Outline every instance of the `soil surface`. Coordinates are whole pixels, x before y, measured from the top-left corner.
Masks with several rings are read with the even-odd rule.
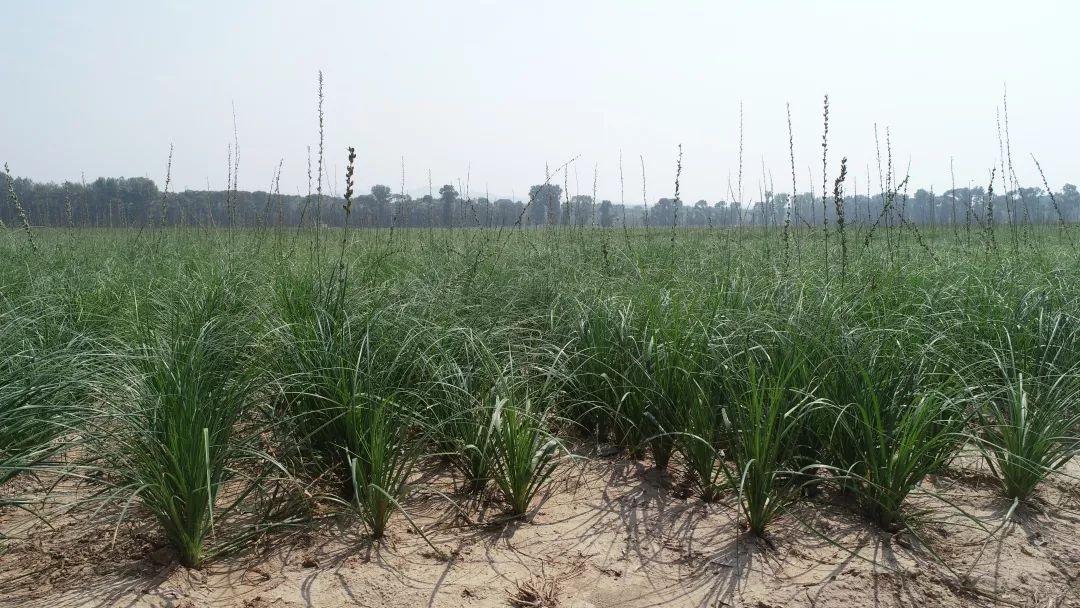
[[[973,461],[954,463],[944,474],[928,479],[910,505],[918,533],[890,534],[877,529],[827,492],[799,504],[779,520],[764,541],[741,532],[732,498],[709,505],[687,492],[676,462],[668,474],[652,470],[648,463],[616,459],[567,460],[526,522],[507,519],[497,499],[478,504],[454,493],[454,478],[436,466],[420,476],[407,503],[408,513],[425,534],[420,536],[399,513],[386,540],[372,544],[356,521],[337,514],[296,532],[271,534],[256,545],[191,571],[177,564],[151,519],[133,507],[119,527],[107,523],[92,507],[69,508],[79,491],[59,489],[49,503],[0,512],[0,530],[9,535],[0,558],[0,606],[63,608],[109,606],[194,608],[208,606],[274,607],[557,606],[581,608],[667,606],[831,607],[872,606],[1080,606],[1080,483],[1066,476],[1047,481],[1032,504],[1018,508],[996,494],[993,480]],[[15,490],[34,492],[33,485],[21,480]],[[44,515],[52,525],[47,527],[31,511]]]

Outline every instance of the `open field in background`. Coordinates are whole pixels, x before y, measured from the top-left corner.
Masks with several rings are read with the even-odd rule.
[[[1080,256],[1075,225],[922,226],[903,223],[874,229],[713,228],[367,229],[43,229],[0,232],[0,605],[330,605],[545,605],[547,595],[560,605],[1077,605],[1080,601],[1080,468]]]

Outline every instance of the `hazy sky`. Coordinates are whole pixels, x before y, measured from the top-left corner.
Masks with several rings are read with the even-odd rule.
[[[949,159],[954,156],[958,185],[984,184],[999,153],[995,116],[1006,83],[1013,159],[1022,182],[1035,186],[1030,152],[1037,154],[1053,187],[1080,179],[1080,79],[1080,4],[1075,2],[845,1],[594,1],[196,2],[40,2],[5,0],[0,5],[0,154],[15,173],[46,181],[124,175],[163,180],[169,144],[174,144],[173,189],[224,187],[234,104],[240,133],[240,189],[267,189],[278,160],[284,158],[283,191],[306,191],[306,146],[317,143],[316,73],[325,71],[327,173],[343,178],[346,145],[357,146],[359,187],[385,182],[398,190],[404,156],[407,190],[426,193],[429,168],[435,185],[471,181],[471,195],[525,195],[528,185],[543,182],[545,161],[553,168],[579,155],[569,174],[570,192],[590,193],[596,166],[600,196],[620,200],[619,151],[624,155],[626,201],[641,201],[641,154],[645,158],[649,200],[672,195],[678,143],[684,144],[682,199],[727,199],[738,169],[739,105],[744,103],[744,198],[756,197],[764,166],[781,192],[791,188],[784,103],[792,105],[798,189],[821,188],[821,102],[830,94],[830,181],[843,154],[863,191],[868,163],[877,185],[873,123],[891,127],[893,153],[902,171],[910,159],[913,184],[949,188]]]

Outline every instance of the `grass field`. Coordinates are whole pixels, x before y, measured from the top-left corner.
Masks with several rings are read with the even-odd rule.
[[[870,528],[925,548],[931,523],[947,517],[992,536],[1014,516],[1075,512],[1075,496],[1057,504],[1042,493],[1050,481],[1077,489],[1069,467],[1080,448],[1080,260],[1072,226],[995,227],[850,229],[843,239],[818,229],[603,229],[586,227],[538,229],[374,230],[246,229],[36,230],[34,251],[21,230],[0,234],[0,495],[8,518],[0,520],[0,543],[16,544],[43,524],[10,516],[16,512],[48,513],[55,493],[75,482],[81,488],[74,504],[114,537],[135,519],[149,523],[182,564],[197,568],[333,516],[369,543],[400,533],[430,534],[408,505],[430,471],[445,467],[455,480],[443,503],[467,521],[491,509],[527,528],[563,472],[586,462],[638,462],[669,483],[664,491],[693,503],[722,503],[733,508],[731,535],[773,546],[776,522],[784,522],[784,543],[794,537],[843,545],[842,536],[813,525],[807,512],[840,508]],[[992,521],[935,492],[925,479],[946,474],[961,454],[981,461],[994,493],[1008,504],[1007,514]],[[978,598],[991,587],[940,556],[957,589]]]

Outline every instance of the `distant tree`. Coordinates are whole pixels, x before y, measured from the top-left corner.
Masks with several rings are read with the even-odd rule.
[[[509,199],[497,199],[493,204],[493,225],[504,226],[512,225],[517,219],[518,211],[515,210],[516,206],[515,202]]]
[[[411,225],[411,217],[415,203],[410,195],[406,194],[396,194],[392,196],[390,223],[402,226],[407,226]]]
[[[915,193],[913,203],[913,208],[910,212],[910,217],[906,218],[911,221],[924,221],[928,219],[933,222],[932,196],[929,191],[919,188]]]
[[[550,184],[535,185],[530,188],[529,195],[530,204],[529,217],[532,224],[537,225],[554,224],[560,216],[562,189],[559,185]]]
[[[727,223],[733,225],[741,225],[743,222],[743,211],[741,202],[737,201],[733,201],[728,206],[728,219]]]
[[[492,207],[492,204],[487,197],[479,197],[474,204],[475,216],[472,221],[480,226],[490,226],[493,220]]]
[[[657,226],[671,226],[675,219],[676,213],[682,209],[682,202],[669,198],[660,198],[650,211],[649,217],[650,225]]]
[[[1075,221],[1080,220],[1080,192],[1075,184],[1067,183],[1062,188],[1059,204],[1063,215],[1067,221]]]
[[[414,215],[417,219],[418,225],[425,226],[433,226],[436,224],[435,215],[435,204],[432,196],[429,194],[421,197],[418,202],[417,208],[414,212]]]
[[[571,208],[573,212],[573,223],[580,226],[591,224],[593,220],[593,197],[586,195],[578,195],[571,198]]]
[[[690,215],[687,219],[688,224],[697,226],[701,226],[710,224],[711,214],[711,209],[706,200],[697,200],[691,209]]]
[[[714,203],[712,210],[714,223],[720,225],[725,225],[729,223],[728,218],[728,206],[726,201],[721,200]]]
[[[448,227],[453,225],[454,209],[455,204],[458,199],[458,193],[451,184],[446,184],[440,188],[439,193],[442,210],[442,226]]]
[[[388,186],[382,185],[376,185],[371,188],[371,195],[374,200],[373,219],[375,224],[382,226],[389,225],[390,221],[390,212],[391,190]]]
[[[786,193],[773,194],[772,203],[774,214],[774,223],[777,225],[783,225],[787,218],[788,208],[791,198],[790,194]],[[792,213],[792,221],[794,221],[794,216]]]
[[[609,200],[603,200],[599,207],[599,222],[602,227],[612,227],[612,202]]]

